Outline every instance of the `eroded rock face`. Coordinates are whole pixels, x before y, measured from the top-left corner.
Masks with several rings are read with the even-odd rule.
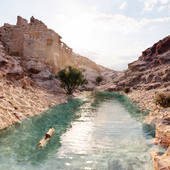
[[[128,69],[122,72],[121,76],[118,77],[120,78],[114,78],[111,83],[109,81],[110,86],[111,86],[115,85],[117,87],[113,88],[113,91],[121,91],[126,87],[130,87],[134,90],[149,90],[159,88],[162,86],[167,86],[166,84],[170,79],[170,64],[169,66],[170,60],[170,35],[162,40],[161,40],[155,44],[151,47],[142,52],[142,56],[139,57],[139,59],[133,62],[128,64]],[[107,89],[111,89],[109,87],[105,85],[105,86],[96,88],[102,90],[107,91]]]
[[[160,145],[165,147],[169,147],[170,145],[170,134],[169,121],[165,121],[161,120],[162,122],[158,124],[156,124],[156,133],[154,141],[155,144]]]
[[[166,153],[161,156],[160,157],[158,152],[154,150],[153,152],[152,150],[150,154],[153,160],[153,165],[155,169],[156,170],[170,170],[170,160],[169,162],[170,158],[170,147],[169,147],[166,152]]]
[[[142,56],[138,59],[142,60],[149,61],[151,62],[155,60],[154,59],[155,56],[163,54],[170,50],[170,36],[168,36],[163,39],[154,44],[153,46],[147,49],[143,52],[142,51]]]
[[[142,52],[142,54],[137,61],[135,61],[132,63],[131,63],[128,65],[130,70],[133,71],[141,71],[145,70],[149,68],[153,68],[158,66],[162,64],[166,64],[170,62],[170,51],[169,53],[170,47],[170,36],[169,36],[165,38],[156,43],[151,47]]]
[[[3,47],[1,43],[0,44],[0,69],[1,77],[5,77],[9,79],[18,80],[22,78],[24,76],[23,71],[21,67],[17,65],[15,59],[11,58],[6,52]]]
[[[44,65],[44,64],[40,62],[29,61],[26,63],[26,67],[27,71],[32,73],[37,74],[45,70],[46,70],[46,65]]]
[[[124,87],[130,87],[134,89],[135,90],[141,90],[146,89],[144,90],[149,90],[161,87],[162,85],[166,86],[165,85],[169,80],[170,82],[170,68],[169,64],[170,60],[170,36],[169,36],[161,40],[155,44],[151,47],[142,52],[142,56],[139,57],[139,59],[133,62],[128,64],[128,69],[124,71],[122,75],[117,79],[117,78],[112,81],[112,84],[116,85],[115,86],[114,91],[120,91],[124,89]],[[107,90],[104,86],[102,90]]]
[[[147,69],[147,62],[146,61],[142,61],[138,60],[133,62],[129,64],[128,65],[129,69],[132,71],[143,71]]]

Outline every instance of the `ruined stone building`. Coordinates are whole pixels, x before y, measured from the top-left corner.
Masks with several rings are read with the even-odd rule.
[[[54,31],[50,29],[48,29],[46,25],[41,21],[38,20],[33,17],[30,18],[30,23],[25,19],[21,18],[23,17],[18,16],[17,19],[17,23],[16,25],[4,24],[4,26],[0,28],[0,36],[4,46],[8,53],[13,56],[19,56],[28,57],[36,59],[37,57],[37,61],[45,60],[44,61],[44,63],[51,65],[53,65],[55,69],[54,68],[55,72],[57,71],[68,64],[73,64],[74,66],[74,61],[72,57],[72,49],[68,47],[65,43],[61,41],[61,36]]]
[[[30,19],[30,23],[25,19],[19,16],[17,16],[17,25],[12,25],[5,23],[4,26],[0,27],[0,40],[5,48],[9,55],[15,56],[27,73],[31,73],[35,77],[47,77],[52,74],[56,74],[59,70],[64,68],[69,65],[75,66],[80,69],[86,69],[86,72],[84,72],[85,77],[93,83],[95,83],[95,78],[100,75],[100,70],[97,64],[86,57],[84,57],[73,52],[71,48],[67,46],[64,42],[61,41],[61,36],[57,33],[51,29],[48,29],[46,25],[40,20],[36,19],[32,16]]]

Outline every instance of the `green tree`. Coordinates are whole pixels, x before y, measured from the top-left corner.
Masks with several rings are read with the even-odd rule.
[[[103,77],[102,76],[98,76],[96,79],[96,81],[98,84],[98,86],[100,82],[103,81]]]
[[[67,67],[63,69],[58,72],[57,76],[61,82],[61,87],[67,92],[65,93],[71,94],[81,85],[85,84],[89,84],[88,83],[87,79],[84,78],[83,71],[85,70],[81,71],[79,70],[73,66],[67,66]]]

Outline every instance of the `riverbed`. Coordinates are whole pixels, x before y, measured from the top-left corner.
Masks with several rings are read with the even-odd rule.
[[[152,161],[149,152],[155,149],[161,153],[165,152],[165,148],[154,145],[152,142],[153,136],[154,138],[155,127],[151,125],[147,125],[144,120],[149,111],[145,111],[137,110],[138,106],[135,104],[126,96],[115,93],[103,92],[84,92],[82,97],[68,99],[68,103],[57,105],[47,111],[33,117],[25,119],[0,131],[0,169],[18,170],[19,169],[45,169],[77,169],[93,169],[136,170],[153,170]],[[38,143],[43,137],[50,127],[54,127],[55,131],[53,135],[44,148],[39,148]]]

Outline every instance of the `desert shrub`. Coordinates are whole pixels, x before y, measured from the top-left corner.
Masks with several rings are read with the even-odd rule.
[[[124,90],[125,94],[126,93],[130,92],[130,87],[125,87]]]
[[[54,78],[57,79],[59,78],[58,75],[55,75]]]
[[[100,82],[103,81],[103,77],[102,76],[98,76],[96,79],[96,81],[98,84],[98,86]]]
[[[81,71],[76,68],[72,66],[67,66],[67,67],[59,71],[57,75],[58,78],[61,82],[61,87],[67,92],[65,93],[71,94],[81,85],[86,84],[89,82],[84,78],[83,71],[85,70]]]
[[[170,94],[169,92],[166,96],[166,101],[167,99],[168,106],[170,106]]]
[[[52,75],[49,75],[48,79],[51,80],[55,79],[53,78],[55,77],[51,74]]]
[[[163,107],[169,107],[170,105],[170,93],[167,94],[163,93],[160,93],[156,94],[153,100],[153,102],[157,105],[159,105]]]

